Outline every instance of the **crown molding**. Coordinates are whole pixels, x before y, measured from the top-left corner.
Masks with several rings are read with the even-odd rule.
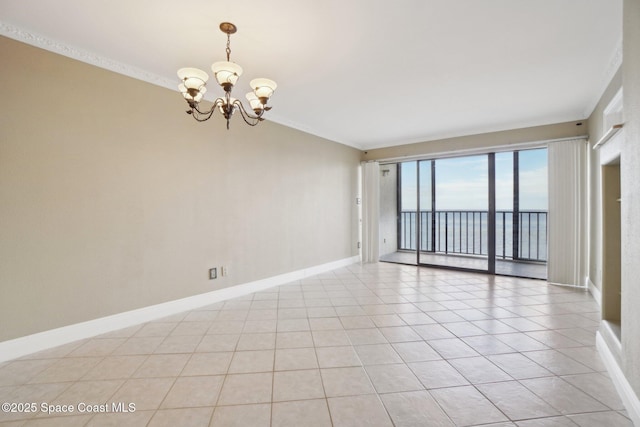
[[[269,116],[266,120],[309,134],[337,143],[351,147],[361,151],[365,148],[359,144],[345,140],[335,135],[329,135],[325,132],[320,132],[307,126],[283,117],[276,113],[274,115],[273,111],[269,111]]]
[[[159,86],[176,91],[177,86],[175,81],[141,69],[97,54],[50,38],[32,31],[27,30],[6,22],[0,21],[0,35],[64,56],[120,74]]]
[[[4,22],[0,20],[0,35],[70,58],[126,76],[178,92],[176,80],[172,80],[127,64],[94,53],[50,38],[38,33]],[[282,125],[292,128],[358,149],[362,149],[362,147],[336,137],[324,135],[317,131],[279,116],[270,114],[269,120]],[[204,98],[210,100],[216,99],[209,94]]]

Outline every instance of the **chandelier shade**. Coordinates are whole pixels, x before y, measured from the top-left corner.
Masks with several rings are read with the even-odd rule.
[[[254,92],[248,92],[245,97],[249,102],[251,107],[254,111],[257,115],[259,111],[263,110],[263,106],[260,100],[256,95]]]
[[[269,79],[263,78],[258,78],[251,81],[250,85],[253,89],[257,97],[262,101],[262,99],[268,100],[272,95],[277,87],[277,84],[273,81]]]
[[[192,78],[200,80],[204,85],[208,81],[209,77],[206,72],[196,68],[189,68],[188,67],[179,69],[177,73],[180,80],[184,80]]]
[[[177,73],[181,83],[177,86],[190,107],[186,112],[194,117],[198,121],[206,121],[211,117],[216,109],[226,118],[228,130],[230,120],[234,112],[239,111],[246,124],[253,126],[264,120],[263,114],[271,109],[267,104],[277,87],[276,83],[272,80],[264,78],[251,79],[250,86],[253,92],[247,93],[246,97],[249,102],[251,113],[243,106],[242,102],[231,96],[232,91],[243,72],[242,67],[230,61],[230,35],[237,31],[237,27],[233,23],[223,22],[220,26],[220,30],[227,34],[226,61],[220,61],[213,63],[211,67],[215,80],[224,89],[224,95],[215,99],[210,110],[202,111],[199,107],[207,90],[206,85],[210,77],[206,72],[196,68],[187,67],[179,69]]]
[[[211,67],[219,86],[220,85],[223,87],[228,84],[235,85],[238,79],[242,75],[243,71],[242,68],[238,65],[234,63],[226,61],[215,62]]]
[[[178,86],[184,98],[188,101],[200,102],[202,99],[206,91],[206,87],[202,87],[198,90],[199,89],[188,89],[183,83]]]

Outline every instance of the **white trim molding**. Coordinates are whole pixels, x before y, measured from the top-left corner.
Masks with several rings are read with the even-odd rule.
[[[147,322],[182,312],[195,309],[219,302],[278,286],[308,277],[351,265],[360,262],[359,255],[255,281],[159,304],[125,312],[30,335],[6,341],[0,343],[0,362],[9,360],[57,346]]]
[[[101,68],[174,91],[178,91],[178,79],[171,79],[149,72],[126,63],[120,62],[48,37],[41,34],[18,27],[0,20],[0,35],[61,55]],[[364,148],[358,144],[343,140],[333,135],[327,135],[309,127],[285,118],[276,114],[270,114],[270,121],[310,134],[361,150]],[[209,94],[204,98],[213,101],[216,97]]]
[[[0,21],[0,35],[67,57],[98,67],[175,91],[177,90],[176,80],[172,80],[141,69],[97,54],[50,38],[46,36]]]
[[[612,126],[592,147],[594,150],[599,148],[603,145],[605,144],[611,139],[622,129],[624,125],[621,123]]]
[[[565,283],[553,282],[547,281],[547,284],[550,285],[562,287],[566,287],[585,291],[589,291],[587,287],[582,285],[566,284]]]
[[[623,403],[632,421],[635,426],[640,426],[640,400],[625,377],[614,356],[600,332],[596,332],[596,346],[606,368]]]
[[[588,276],[587,279],[588,289],[594,299],[598,305],[600,308],[602,304],[602,297],[600,289],[598,289]]]
[[[588,135],[584,135],[546,140],[515,142],[508,142],[500,145],[480,147],[456,150],[432,152],[425,154],[411,155],[379,159],[371,159],[365,161],[378,161],[381,165],[406,161],[438,159],[481,154],[507,152],[517,150],[521,150],[543,148],[547,148],[549,144],[559,142],[578,139],[587,139]]]

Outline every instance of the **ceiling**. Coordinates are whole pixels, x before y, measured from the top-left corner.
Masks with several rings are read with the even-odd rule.
[[[235,22],[239,30],[231,39],[231,59],[245,69],[234,94],[242,99],[252,77],[268,77],[279,83],[267,119],[345,144],[364,149],[582,119],[589,115],[621,61],[622,0],[394,0],[272,0],[268,1],[168,0],[121,0],[99,1],[73,0],[1,0],[0,5],[0,34],[176,90],[176,69],[190,65],[210,72],[211,63],[224,59],[226,36],[217,28],[221,21]],[[208,95],[223,93],[211,81]]]

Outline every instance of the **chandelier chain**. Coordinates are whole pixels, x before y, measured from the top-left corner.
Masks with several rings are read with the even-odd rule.
[[[230,56],[231,52],[230,43],[230,34],[231,33],[227,32],[227,43],[226,48],[227,62],[230,62]]]

